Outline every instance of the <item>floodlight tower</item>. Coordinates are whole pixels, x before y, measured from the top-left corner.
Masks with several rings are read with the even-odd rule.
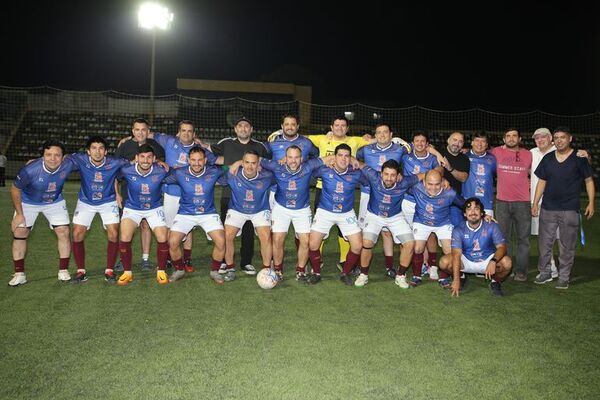
[[[155,64],[156,40],[157,30],[165,31],[169,29],[174,17],[168,8],[157,3],[141,3],[138,13],[138,22],[140,27],[151,31],[152,37],[151,73],[150,84],[150,99],[151,105],[149,122],[153,124],[154,112],[155,78]]]

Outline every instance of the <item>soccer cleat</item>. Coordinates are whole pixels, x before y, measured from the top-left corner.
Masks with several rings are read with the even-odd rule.
[[[559,280],[555,287],[557,289],[561,289],[563,290],[568,289],[569,286],[569,282],[565,281]]]
[[[69,282],[71,279],[71,277],[68,271],[69,270],[63,269],[65,270],[60,269],[58,273],[58,280],[62,282]]]
[[[368,285],[368,275],[361,273],[355,281],[354,284],[354,286],[359,287],[364,287],[367,283]]]
[[[105,272],[105,281],[110,284],[115,284],[116,282],[116,277],[113,271],[108,271],[110,272]]]
[[[169,283],[169,281],[166,271],[160,270],[158,270],[156,275],[157,283],[163,285]]]
[[[12,278],[9,282],[8,285],[12,287],[16,287],[27,283],[26,277],[24,272],[15,272]]]
[[[114,266],[113,271],[116,272],[123,272],[124,270],[123,265],[121,261],[120,261]]]
[[[442,289],[449,289],[451,285],[451,282],[449,278],[444,278],[446,279],[440,279],[439,278],[438,283]]]
[[[219,284],[223,284],[224,282],[224,277],[218,272],[220,271],[213,271],[211,270],[209,275],[212,280],[216,283]]]
[[[502,289],[501,284],[495,281],[491,281],[489,285],[491,291],[493,295],[498,296],[503,296],[504,294],[503,290]]]
[[[359,276],[361,272],[360,267],[358,267],[358,266],[351,270],[350,275],[354,277],[358,277]]]
[[[436,266],[430,266],[429,269],[429,279],[434,281],[438,280],[439,282],[438,267]]]
[[[155,265],[149,260],[144,260],[143,258],[139,264],[138,263],[139,268],[143,271],[150,271],[155,269]]]
[[[241,268],[241,269],[245,274],[250,275],[256,275],[256,270],[254,266],[249,264],[246,265]]]
[[[166,266],[165,270],[168,270],[173,268],[174,267],[172,261],[173,260],[167,260],[166,262]]]
[[[191,260],[185,260],[184,263],[184,268],[186,273],[193,273],[195,270],[191,262]]]
[[[185,271],[183,270],[175,270],[171,275],[168,280],[170,283],[174,282],[183,278],[185,274]]]
[[[234,281],[236,278],[236,274],[234,269],[227,270],[224,277],[223,276],[224,281],[231,282],[229,281]]]
[[[396,271],[392,268],[388,269],[387,268],[385,275],[392,280],[394,280],[396,277]]]
[[[422,276],[423,275],[429,275],[429,266],[425,263],[423,263],[421,269]]]
[[[82,272],[77,272],[76,276],[72,280],[71,282],[76,284],[85,282],[88,280],[87,276],[85,272],[81,271]]]
[[[307,282],[312,285],[318,284],[321,280],[321,275],[319,274],[313,274],[309,276]]]
[[[218,271],[221,274],[226,274],[227,272],[227,264],[225,263],[221,263],[220,267]]]
[[[422,279],[419,277],[413,276],[410,281],[411,282],[408,282],[411,287],[416,287],[422,284]]]
[[[117,281],[117,285],[122,286],[123,286],[127,285],[133,281],[133,275],[130,271],[126,271],[121,275]]]
[[[408,289],[410,286],[406,279],[406,276],[404,275],[397,275],[395,279],[395,284],[399,286],[400,288],[404,289]]]
[[[301,283],[307,283],[307,281],[308,279],[306,274],[302,272],[296,272],[296,280]]]
[[[277,275],[279,282],[283,281],[284,277],[283,276],[283,271],[275,270],[275,274]]]
[[[540,273],[536,278],[534,281],[535,284],[544,284],[552,281],[552,278],[550,274]]]

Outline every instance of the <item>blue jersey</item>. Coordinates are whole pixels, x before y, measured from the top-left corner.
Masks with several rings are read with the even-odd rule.
[[[494,189],[493,182],[496,171],[496,158],[491,154],[486,152],[480,156],[474,154],[471,149],[468,155],[470,162],[470,170],[468,178],[462,185],[462,194],[464,198],[477,197],[482,201],[485,209],[493,209]]]
[[[79,200],[92,206],[99,205],[115,201],[116,195],[114,184],[116,178],[119,176],[121,167],[129,164],[129,161],[112,157],[106,157],[99,166],[93,164],[88,154],[84,153],[76,153],[67,156],[75,163],[80,174],[81,182],[80,190],[78,196]]]
[[[299,135],[294,139],[290,140],[285,138],[285,136],[282,132],[273,142],[267,142],[266,144],[267,150],[271,152],[272,156],[272,160],[277,161],[281,160],[285,158],[287,149],[291,146],[294,145],[298,146],[301,150],[302,160],[306,161],[311,158],[319,158],[319,151],[307,137]],[[271,191],[276,191],[276,185],[272,185]]]
[[[189,164],[189,155],[191,148],[199,145],[194,142],[188,145],[184,145],[179,139],[178,137],[155,132],[154,139],[164,148],[165,154],[165,161],[170,168],[178,168],[186,166]],[[171,186],[164,184],[163,191],[173,196],[180,196],[181,194],[179,186],[175,185]],[[214,164],[216,157],[213,153],[206,149],[205,150],[207,164]]]
[[[457,195],[455,191],[451,188],[443,189],[435,196],[431,196],[427,193],[423,181],[411,188],[415,199],[415,209],[414,222],[429,226],[439,227],[444,225],[451,224],[450,215],[450,205],[462,206],[464,202]]]
[[[496,251],[496,246],[506,242],[497,223],[490,223],[482,220],[480,226],[476,229],[470,229],[467,220],[454,227],[452,234],[451,248],[461,249],[463,254],[468,260],[476,262],[485,260]]]
[[[181,196],[179,206],[178,214],[187,215],[196,215],[213,214],[217,212],[214,203],[214,190],[217,183],[224,184],[223,169],[207,165],[200,174],[196,175],[192,172],[190,167],[179,168],[171,171],[163,181],[171,186],[176,185],[181,189]]]
[[[125,207],[136,210],[146,210],[153,209],[162,205],[162,194],[161,189],[162,181],[168,173],[164,168],[157,164],[153,164],[149,172],[142,176],[138,171],[137,164],[128,165],[121,168],[121,173],[127,183],[127,199],[125,203]]]
[[[357,169],[347,168],[344,172],[339,172],[334,168],[323,165],[314,171],[314,176],[322,178],[323,186],[318,207],[326,211],[337,213],[344,213],[353,210],[354,204],[354,194],[356,186],[360,183],[368,183],[368,179],[364,178],[361,170]]]
[[[322,166],[324,162],[319,158],[315,158],[302,163],[297,171],[291,172],[286,165],[282,165],[278,162],[264,159],[261,160],[261,166],[265,169],[272,171],[275,179],[276,185],[275,201],[280,205],[286,208],[294,210],[309,207],[310,203],[310,181],[314,170]]]
[[[390,145],[381,149],[377,143],[373,143],[365,146],[358,149],[356,157],[358,160],[362,161],[369,167],[377,171],[381,171],[381,168],[384,163],[389,160],[395,160],[400,164],[403,156],[408,154],[407,150],[402,146],[392,142]],[[369,189],[368,185],[361,185],[361,192],[365,193],[369,193]]]
[[[232,209],[238,212],[246,214],[253,214],[270,209],[269,204],[269,191],[270,187],[273,182],[273,174],[269,171],[263,169],[253,178],[247,178],[243,173],[243,168],[239,168],[236,175],[229,173],[226,174],[227,183],[231,190],[231,197],[229,201],[228,208]]]
[[[414,152],[410,154],[406,154],[402,157],[403,173],[404,177],[414,175],[420,173],[424,173],[435,168],[439,166],[439,164],[436,157],[429,153],[423,157],[418,157]],[[407,193],[405,199],[412,202],[415,202],[415,200],[411,193]]]
[[[78,168],[70,158],[64,158],[60,165],[55,171],[51,172],[46,168],[43,162],[43,158],[38,158],[29,164],[21,168],[16,177],[13,184],[17,188],[21,190],[21,198],[23,203],[34,205],[45,205],[55,203],[63,200],[62,191],[65,181],[70,173]]]
[[[404,177],[400,182],[396,182],[391,188],[386,188],[381,178],[381,174],[374,169],[365,166],[363,173],[369,182],[370,196],[367,209],[373,214],[386,218],[394,216],[402,212],[401,205],[407,190],[419,182],[419,178],[415,175]]]

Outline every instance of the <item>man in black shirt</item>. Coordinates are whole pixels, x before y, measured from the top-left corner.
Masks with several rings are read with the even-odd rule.
[[[236,136],[222,139],[216,144],[210,146],[210,150],[217,156],[223,156],[224,165],[228,166],[243,158],[244,153],[249,150],[253,150],[257,152],[260,157],[271,158],[271,154],[265,145],[259,141],[251,138],[253,127],[251,122],[247,117],[242,117],[235,121],[234,128]],[[241,257],[240,263],[242,271],[249,275],[256,275],[256,270],[252,264],[252,260],[254,253],[254,228],[251,221],[247,221],[242,228],[240,253]],[[222,220],[225,221],[225,217],[227,213],[229,200],[231,196],[231,190],[227,187],[223,187],[220,203]],[[225,267],[223,263],[219,272],[225,273]]]
[[[470,161],[467,155],[461,152],[464,145],[464,134],[460,132],[453,132],[447,140],[448,145],[439,151],[443,157],[444,177],[450,184],[457,194],[462,195],[462,185],[468,178],[470,167]],[[463,214],[459,207],[451,206],[451,221],[453,225],[457,225],[464,221]]]

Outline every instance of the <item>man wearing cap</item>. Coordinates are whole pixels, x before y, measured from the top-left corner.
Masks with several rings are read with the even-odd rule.
[[[229,166],[235,162],[241,160],[247,151],[252,150],[256,152],[260,157],[271,159],[271,154],[265,145],[259,141],[251,138],[253,127],[252,123],[247,117],[243,116],[235,120],[234,127],[235,137],[230,137],[222,139],[216,144],[210,146],[210,150],[217,156],[223,156],[224,166]],[[242,228],[240,253],[241,255],[241,270],[249,275],[256,275],[256,270],[252,264],[252,260],[254,253],[254,228],[251,221],[246,221]],[[231,189],[224,186],[220,202],[221,214],[222,221],[225,221],[226,216],[231,195]],[[222,263],[220,273],[226,273],[226,266]]]

